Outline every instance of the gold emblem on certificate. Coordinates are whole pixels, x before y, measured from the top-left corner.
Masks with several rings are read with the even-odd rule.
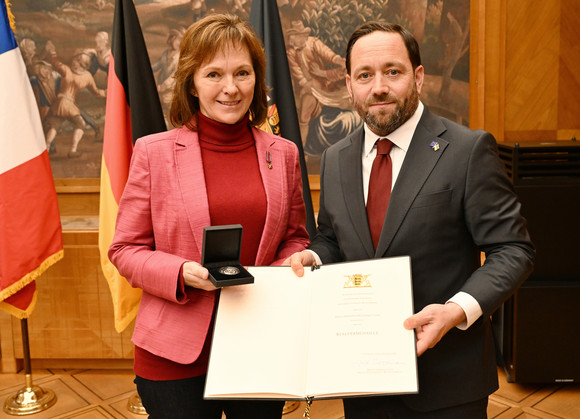
[[[219,273],[225,275],[237,275],[240,271],[237,267],[231,266],[226,266],[219,268]]]
[[[369,287],[373,287],[368,279],[369,275],[356,274],[352,275],[346,276],[347,280],[344,285],[344,288],[348,288]]]

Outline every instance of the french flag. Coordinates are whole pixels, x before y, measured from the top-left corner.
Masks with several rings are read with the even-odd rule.
[[[11,28],[6,2],[2,0],[0,4],[0,307],[16,317],[25,319],[32,312],[36,299],[36,280],[52,265],[63,258],[62,231],[56,193],[38,109],[22,57]]]

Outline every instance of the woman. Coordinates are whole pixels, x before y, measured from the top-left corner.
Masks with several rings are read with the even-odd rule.
[[[260,42],[248,24],[231,15],[209,15],[189,27],[182,41],[170,117],[176,129],[142,138],[136,142],[128,181],[120,203],[115,236],[109,252],[110,259],[133,286],[142,289],[143,293],[132,339],[135,345],[134,366],[138,393],[151,418],[221,418],[222,410],[230,418],[280,418],[284,402],[228,401],[203,401],[203,392],[209,352],[213,311],[218,293],[208,278],[208,271],[200,265],[203,226],[241,224],[243,232],[240,262],[244,265],[281,264],[289,255],[308,246],[297,146],[291,142],[257,129],[266,116],[265,54]]]

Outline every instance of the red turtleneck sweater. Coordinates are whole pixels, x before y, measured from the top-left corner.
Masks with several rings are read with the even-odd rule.
[[[255,144],[249,124],[248,115],[236,124],[230,125],[217,122],[198,113],[198,129],[211,221],[211,225],[241,224],[243,228],[240,263],[247,266],[254,265],[264,225],[267,207],[266,196],[259,168]],[[136,375],[151,380],[171,380],[195,377],[206,373],[211,339],[209,333],[200,356],[193,364],[182,365],[152,354],[135,346],[134,368]]]

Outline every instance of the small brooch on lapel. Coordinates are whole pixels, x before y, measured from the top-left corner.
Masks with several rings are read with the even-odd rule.
[[[433,150],[434,151],[438,151],[440,147],[438,142],[431,142],[430,145]]]
[[[267,165],[269,169],[273,169],[271,168],[273,167],[271,163],[272,163],[271,154],[268,150],[266,153],[266,159]]]

